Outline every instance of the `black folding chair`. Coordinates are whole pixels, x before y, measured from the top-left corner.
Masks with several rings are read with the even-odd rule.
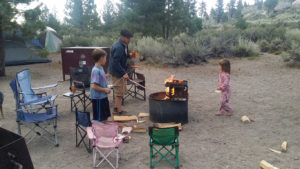
[[[76,129],[76,147],[79,147],[81,143],[83,143],[87,151],[90,153],[92,152],[90,141],[89,139],[87,144],[85,139],[87,135],[86,128],[87,127],[91,126],[90,116],[90,112],[79,112],[77,108],[75,109],[76,115],[76,121],[75,125]]]
[[[146,95],[145,82],[146,84],[145,76],[143,74],[136,72],[134,70],[129,73],[128,72],[129,77],[132,81],[127,80],[127,92],[123,98],[122,102],[124,105],[124,100],[128,98],[130,96],[137,99],[144,101],[146,100]]]
[[[85,66],[81,68],[79,66],[78,68],[70,67],[70,91],[72,91],[72,88],[76,88],[76,92],[71,98],[70,96],[71,102],[71,110],[72,112],[74,108],[78,107],[78,104],[81,104],[83,107],[83,111],[85,112],[87,107],[91,104],[91,103],[88,92],[89,92],[90,84],[91,71],[93,67],[94,66]]]

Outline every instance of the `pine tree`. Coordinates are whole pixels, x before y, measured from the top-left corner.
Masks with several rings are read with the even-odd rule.
[[[50,12],[49,10],[46,6],[42,8],[41,11],[40,19],[45,23],[45,25],[50,27],[57,31],[61,30],[60,29],[61,24],[60,23],[57,18],[56,13],[57,13],[55,9],[53,12]]]
[[[55,12],[54,14],[50,13],[48,19],[46,23],[47,26],[51,27],[57,31],[60,31],[61,24],[60,23],[57,19]]]
[[[222,20],[224,14],[224,10],[223,5],[224,7],[223,0],[218,0],[217,3],[216,16],[217,14],[216,18],[217,17],[216,19],[217,23],[220,23]]]
[[[67,23],[67,24],[71,25],[75,28],[78,28],[82,30],[87,30],[89,31],[94,29],[98,27],[100,23],[100,19],[97,12],[96,7],[94,0],[67,0],[65,11],[66,16],[65,19]]]
[[[41,6],[39,6],[33,9],[20,11],[15,7],[19,4],[27,4],[27,5],[32,1],[30,0],[7,0],[3,1],[4,0],[0,1],[0,76],[5,76],[5,52],[4,48],[5,46],[5,42],[3,36],[3,32],[9,33],[13,33],[17,30],[21,30],[23,34],[23,36],[32,37],[35,35],[38,30],[44,30],[45,27],[42,21],[40,20],[41,10],[40,11]],[[16,18],[20,13],[24,14],[24,23],[21,25],[18,24],[14,18]]]
[[[232,18],[233,18],[234,15],[236,11],[235,6],[236,0],[230,0],[230,1],[227,6],[228,8],[229,17]]]
[[[263,0],[257,0],[257,1],[256,5],[259,10],[262,10],[263,6]]]
[[[65,20],[67,23],[68,24],[75,27],[76,28],[84,29],[84,17],[83,4],[82,0],[67,0],[65,8],[65,13],[66,15]]]
[[[94,0],[87,0],[83,1],[83,17],[84,21],[83,21],[85,26],[88,30],[92,30],[97,28],[99,26],[100,22],[100,20],[97,11],[96,6],[94,2]]]
[[[266,0],[264,3],[265,8],[266,8],[268,13],[269,13],[274,10],[274,9],[278,3],[278,0]]]
[[[105,6],[104,7],[104,11],[102,13],[102,17],[105,24],[104,23],[104,28],[105,30],[109,30],[113,29],[113,25],[115,21],[116,17],[116,14],[115,9],[111,1],[110,0],[106,0]]]
[[[241,17],[243,8],[243,4],[242,0],[239,0],[237,5],[236,16],[235,14],[236,18],[237,18]]]
[[[211,8],[210,14],[210,18],[211,18],[216,21],[217,19],[217,13],[215,9],[213,8]]]
[[[170,36],[178,34],[182,32],[192,32],[193,21],[199,23],[195,18],[196,17],[195,0],[155,0],[141,1],[125,0],[121,0],[122,4],[119,9],[118,18],[121,17],[123,19],[122,22],[123,27],[126,27],[130,29],[135,32],[140,32],[145,35],[154,36],[161,36],[167,39]],[[120,12],[124,15],[120,16]],[[121,24],[121,21],[116,21]]]
[[[206,17],[205,16],[205,12],[207,15],[206,9],[207,11],[206,6],[206,2],[205,2],[202,0],[201,4],[200,2],[199,11],[199,16],[202,18]]]

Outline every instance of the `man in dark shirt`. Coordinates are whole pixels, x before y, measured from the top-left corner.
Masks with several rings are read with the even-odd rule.
[[[129,31],[125,29],[122,29],[120,33],[120,37],[118,41],[114,43],[114,44],[111,49],[110,58],[109,68],[108,70],[112,77],[113,85],[114,85],[115,101],[114,113],[123,114],[121,113],[126,113],[126,112],[122,110],[121,102],[122,102],[123,97],[127,91],[126,86],[126,80],[129,78],[127,72],[126,74],[127,66],[126,68],[127,58],[131,56],[130,55],[128,49],[128,45],[130,42],[131,37],[133,37],[133,34]]]

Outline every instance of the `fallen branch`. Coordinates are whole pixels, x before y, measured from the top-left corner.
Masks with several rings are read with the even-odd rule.
[[[273,149],[269,148],[269,150],[275,153],[280,154],[281,154],[281,151],[280,151]]]
[[[280,168],[275,167],[269,163],[264,160],[263,159],[260,163],[260,167],[263,169],[278,169]]]

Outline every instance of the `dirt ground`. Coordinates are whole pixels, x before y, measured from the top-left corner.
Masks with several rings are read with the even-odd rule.
[[[300,169],[300,163],[300,77],[300,70],[285,67],[279,56],[265,54],[257,58],[247,59],[231,59],[232,69],[231,79],[232,93],[231,104],[235,111],[232,117],[223,116],[217,117],[213,114],[218,110],[219,102],[219,94],[213,92],[217,86],[218,70],[217,60],[210,60],[208,64],[198,65],[188,67],[172,68],[168,67],[158,68],[144,65],[140,71],[146,75],[147,94],[164,90],[163,81],[172,74],[176,74],[176,79],[188,80],[189,86],[189,123],[184,125],[179,137],[180,145],[180,164],[182,169],[252,169],[259,168],[259,161],[265,160],[282,169]],[[63,169],[92,168],[92,154],[87,153],[83,146],[75,148],[75,115],[70,110],[70,100],[61,95],[68,90],[69,81],[60,82],[56,91],[59,95],[55,103],[59,104],[58,135],[60,147],[55,147],[38,138],[28,145],[35,168],[40,169],[52,168]],[[17,132],[15,106],[15,102],[8,82],[15,77],[16,72],[30,67],[33,87],[49,84],[62,80],[62,74],[59,54],[55,54],[53,63],[6,67],[7,77],[0,77],[0,89],[5,95],[4,107],[5,119],[0,119],[1,127]],[[134,168],[141,169],[149,168],[149,137],[147,133],[131,133],[132,139],[129,144],[122,144],[121,149],[120,169],[130,169]],[[148,112],[148,99],[146,102],[130,99],[125,102],[125,109],[131,114],[135,115],[141,112]],[[284,140],[288,141],[288,152],[279,155],[268,150],[269,148],[278,149]],[[248,116],[255,121],[248,124],[241,123],[240,118],[244,115]],[[172,168],[166,161],[161,161],[157,167],[163,169]],[[102,168],[111,168],[106,165]],[[111,95],[109,98],[112,104]]]

